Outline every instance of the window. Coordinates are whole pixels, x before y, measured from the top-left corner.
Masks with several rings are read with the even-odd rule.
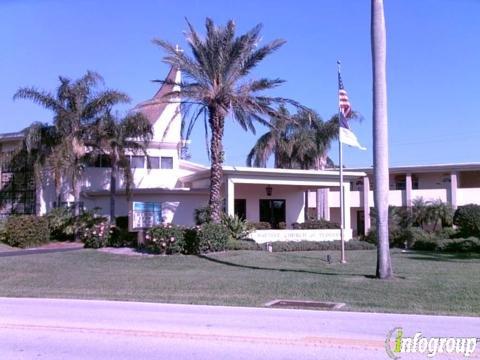
[[[131,168],[144,168],[145,166],[145,157],[143,156],[131,156],[130,164]]]
[[[150,156],[149,158],[150,164],[150,168],[153,169],[159,169],[160,167],[160,158],[158,157],[154,157]]]
[[[164,169],[173,169],[173,157],[161,157],[161,168]]]

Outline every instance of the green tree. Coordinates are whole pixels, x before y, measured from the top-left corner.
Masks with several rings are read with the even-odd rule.
[[[189,22],[186,39],[191,50],[192,56],[179,51],[177,47],[165,41],[157,39],[153,41],[167,52],[164,61],[181,70],[188,81],[180,84],[180,90],[167,94],[167,98],[182,97],[182,103],[189,103],[198,106],[197,114],[206,113],[211,134],[210,143],[210,155],[211,165],[209,205],[212,209],[211,217],[214,222],[219,222],[221,215],[221,188],[223,184],[223,174],[222,167],[224,156],[222,141],[224,133],[225,121],[229,118],[238,122],[243,129],[255,132],[254,122],[269,125],[269,117],[280,116],[278,109],[279,104],[291,104],[299,107],[299,104],[291,100],[279,97],[264,96],[263,91],[273,89],[284,82],[279,79],[247,79],[251,72],[264,58],[278,49],[284,44],[285,40],[275,40],[263,46],[259,46],[261,25],[257,25],[251,30],[240,36],[236,36],[234,22],[230,21],[224,26],[216,26],[211,19],[206,18],[206,35],[203,39]]]
[[[376,223],[378,234],[377,261],[376,274],[377,278],[384,279],[388,279],[393,277],[393,272],[390,254],[389,243],[388,215],[389,177],[388,154],[388,135],[387,102],[386,57],[386,35],[384,9],[383,0],[371,0],[371,41],[373,76],[373,143],[374,165],[374,178],[375,184],[374,195],[374,199],[376,211]]]
[[[142,114],[138,113],[130,114],[120,119],[108,111],[90,129],[91,133],[87,144],[91,146],[93,150],[91,154],[94,157],[107,156],[111,167],[110,176],[110,218],[112,223],[115,223],[116,213],[116,205],[115,201],[119,174],[122,169],[127,196],[130,197],[133,183],[133,176],[130,165],[129,156],[131,154],[143,153],[147,158],[147,162],[149,165],[149,158],[147,152],[147,146],[153,134],[152,127],[148,120]]]
[[[81,186],[81,179],[85,166],[84,162],[86,150],[85,137],[89,126],[115,104],[127,102],[129,98],[123,93],[113,90],[105,90],[97,91],[98,84],[103,83],[103,79],[98,73],[88,71],[83,77],[73,81],[65,77],[59,77],[60,83],[55,93],[39,90],[35,88],[21,88],[14,94],[14,99],[29,99],[54,113],[53,124],[60,138],[59,146],[62,150],[63,159],[68,163],[68,172],[75,202],[75,214],[79,215],[79,206]]]
[[[333,162],[328,157],[328,152],[331,143],[338,135],[338,124],[337,117],[333,117],[330,121],[324,122],[316,112],[304,110],[301,110],[291,117],[286,110],[282,109],[284,117],[280,118],[272,118],[270,130],[261,136],[251,150],[247,158],[247,166],[266,167],[270,157],[274,156],[274,167],[291,169],[295,168],[323,170],[326,166],[333,166]]]
[[[62,140],[61,135],[55,126],[38,122],[37,121],[24,130],[25,136],[23,142],[23,147],[18,149],[20,151],[25,150],[31,164],[33,165],[35,180],[37,184],[42,184],[44,171],[53,175],[55,194],[55,201],[59,205],[62,201],[61,193],[62,189],[62,181],[68,166],[65,144]]]

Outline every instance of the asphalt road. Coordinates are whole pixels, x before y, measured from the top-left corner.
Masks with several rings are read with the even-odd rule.
[[[389,359],[385,350],[385,339],[388,331],[399,326],[403,328],[405,334],[413,336],[419,330],[426,336],[480,337],[480,318],[341,312],[183,305],[101,301],[0,298],[0,360],[46,359],[53,360],[86,359],[90,360],[155,359],[244,359],[248,360],[265,359]],[[428,359],[425,355],[414,357],[408,354],[401,354],[402,359]],[[470,358],[480,358],[480,345]],[[461,358],[450,355],[435,357],[444,359]]]

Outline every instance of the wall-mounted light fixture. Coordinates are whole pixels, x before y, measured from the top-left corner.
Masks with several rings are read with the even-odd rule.
[[[272,194],[273,189],[271,185],[269,185],[264,189],[266,190],[266,194],[267,196],[271,196]]]

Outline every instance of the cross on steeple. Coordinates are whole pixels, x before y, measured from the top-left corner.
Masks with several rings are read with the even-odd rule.
[[[180,48],[178,44],[176,44],[175,48],[175,52],[179,53],[184,52],[184,50]]]

